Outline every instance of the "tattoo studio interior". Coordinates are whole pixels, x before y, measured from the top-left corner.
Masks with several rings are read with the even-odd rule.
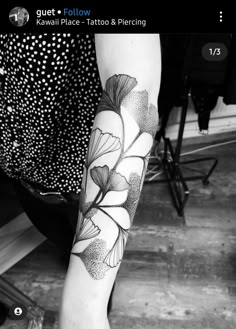
[[[145,42],[145,46],[140,45],[141,58],[145,58],[144,63],[131,59],[122,71],[120,63],[113,71],[105,65],[108,55],[103,55],[103,36],[97,38],[93,34],[53,33],[0,34],[0,329],[59,329],[86,328],[83,311],[88,309],[94,321],[99,321],[102,313],[110,322],[87,328],[109,329],[131,328],[192,329],[232,329],[236,327],[236,78],[236,35],[227,33],[191,34],[161,34],[156,36],[152,57],[147,56],[151,37],[136,38],[126,53],[131,54],[133,45]],[[155,51],[159,59],[152,70],[146,63],[151,62]],[[125,52],[121,50],[119,55],[122,62]],[[146,82],[150,70],[150,84]],[[75,317],[71,320],[70,307]],[[81,318],[81,324],[75,324]]]

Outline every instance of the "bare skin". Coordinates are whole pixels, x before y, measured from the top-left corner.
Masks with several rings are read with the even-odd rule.
[[[158,122],[157,110],[156,106],[160,80],[160,51],[158,35],[98,35],[96,39],[98,65],[104,91],[98,108],[92,131],[84,169],[77,230],[73,245],[69,269],[67,275],[62,300],[60,323],[60,329],[83,329],[88,328],[105,329],[109,328],[106,312],[107,302],[118,270],[120,265],[141,192],[145,173]]]

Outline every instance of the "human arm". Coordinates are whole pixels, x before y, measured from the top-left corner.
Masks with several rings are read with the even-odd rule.
[[[94,122],[85,164],[80,201],[80,210],[76,234],[63,294],[60,323],[60,329],[110,328],[106,316],[107,303],[122,257],[139,198],[150,152],[158,123],[158,115],[156,106],[159,89],[161,64],[160,63],[160,47],[158,35],[150,34],[102,34],[96,36],[96,50],[98,66],[103,89],[103,93]]]

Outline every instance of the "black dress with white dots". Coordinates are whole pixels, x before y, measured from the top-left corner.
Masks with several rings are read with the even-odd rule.
[[[0,166],[7,175],[13,178],[22,178],[50,190],[66,193],[72,192],[79,193],[83,171],[83,167],[89,139],[97,106],[101,95],[101,86],[96,61],[94,41],[93,35],[87,34],[60,34],[49,33],[45,34],[8,34],[0,35]]]

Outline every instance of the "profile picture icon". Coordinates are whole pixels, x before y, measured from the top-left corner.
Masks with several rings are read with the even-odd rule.
[[[18,27],[24,26],[28,21],[29,19],[29,14],[27,10],[25,8],[21,7],[16,7],[12,9],[9,14],[9,19],[12,24]]]
[[[22,310],[20,307],[18,307],[14,309],[14,314],[19,316],[20,315],[21,315],[23,311]]]
[[[14,303],[16,304],[11,305],[9,309],[9,315],[11,319],[16,320],[20,320],[24,319],[27,315],[27,309],[25,305],[18,303]]]

